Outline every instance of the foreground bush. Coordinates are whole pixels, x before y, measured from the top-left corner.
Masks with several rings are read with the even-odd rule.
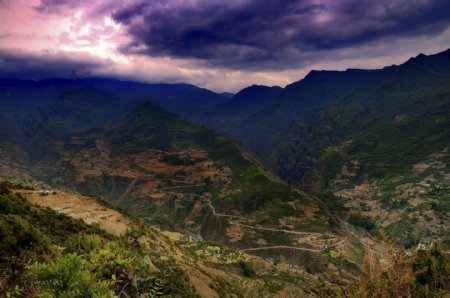
[[[366,255],[364,263],[361,269],[361,276],[352,282],[346,282],[338,278],[338,276],[332,273],[318,283],[314,292],[322,297],[337,297],[360,298],[379,297],[379,298],[402,297],[450,297],[450,258],[442,248],[438,244],[434,244],[427,250],[421,250],[410,252],[397,248],[391,244],[389,248],[389,257],[382,262],[377,257]]]
[[[158,295],[164,295],[176,297],[191,297],[196,295],[184,271],[171,259],[160,255],[152,246],[139,244],[139,239],[153,239],[149,229],[130,230],[125,236],[117,237],[109,235],[99,229],[55,212],[49,209],[31,205],[22,197],[9,191],[4,185],[0,184],[0,297],[71,297],[152,297]]]

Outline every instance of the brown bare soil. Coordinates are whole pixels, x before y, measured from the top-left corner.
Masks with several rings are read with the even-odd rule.
[[[31,203],[50,208],[74,218],[81,219],[88,224],[97,224],[103,229],[109,233],[115,235],[121,235],[125,233],[129,227],[131,223],[129,219],[117,211],[106,207],[93,198],[78,195],[73,193],[58,191],[54,194],[50,191],[49,195],[42,195],[43,191],[15,190],[19,192]]]

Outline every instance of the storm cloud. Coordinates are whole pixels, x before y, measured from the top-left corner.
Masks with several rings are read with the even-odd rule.
[[[127,26],[132,41],[121,48],[126,54],[146,54],[152,56],[163,56],[200,59],[216,65],[240,69],[281,69],[304,66],[310,62],[311,52],[320,57],[329,51],[362,45],[371,42],[397,36],[416,36],[439,35],[450,25],[450,1],[410,0],[406,1],[378,0],[329,0],[325,1],[301,0],[288,0],[213,1],[209,0],[187,1],[159,1],[135,2],[129,6],[118,9],[112,15],[115,21]]]
[[[30,54],[19,50],[11,51],[0,50],[0,77],[7,77],[5,76],[27,79],[39,79],[55,77],[64,78],[70,78],[86,76],[98,69],[105,66],[101,61],[87,55],[79,54],[72,54],[68,55],[67,53],[49,54]]]
[[[75,1],[67,0],[42,0],[40,4],[34,8],[38,11],[43,14],[57,14],[63,12],[66,8],[72,9],[84,6],[85,5],[92,5],[96,2],[93,0],[79,0]]]
[[[450,48],[450,1],[446,0],[218,0],[79,0],[0,0],[0,76],[35,78],[70,76],[73,70],[82,70],[98,76],[118,77],[149,82],[186,82],[219,91],[236,91],[251,84],[284,85],[302,78],[312,69],[376,68],[401,63],[420,53],[433,54]]]

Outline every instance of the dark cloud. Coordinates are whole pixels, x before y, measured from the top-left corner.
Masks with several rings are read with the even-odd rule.
[[[93,4],[95,0],[79,0],[75,1],[69,0],[41,0],[41,2],[36,8],[36,9],[39,13],[46,14],[60,14],[63,9],[68,8],[72,9],[75,8],[80,7],[87,4]]]
[[[125,7],[121,9],[114,13],[114,18],[118,19],[119,20],[123,23],[127,23],[131,21],[134,18],[139,15],[141,15],[144,13],[144,9],[150,5],[150,3],[144,2],[138,2]]]
[[[38,55],[30,54],[19,51],[12,51],[0,50],[0,77],[10,77],[26,79],[40,79],[54,77],[69,78],[75,76],[83,76],[100,68],[105,65],[93,58],[74,54],[46,54]]]
[[[122,47],[122,51],[128,54],[133,53],[184,58],[194,58],[215,65],[239,69],[282,69],[305,66],[310,62],[311,52],[316,57],[323,57],[330,51],[357,46],[394,37],[409,37],[429,35],[436,35],[444,31],[450,25],[450,0],[324,0],[320,1],[308,0],[239,0],[220,1],[210,0],[184,1],[157,0],[155,1],[136,1],[125,7],[117,8],[113,14],[115,21],[127,26],[132,42]]]

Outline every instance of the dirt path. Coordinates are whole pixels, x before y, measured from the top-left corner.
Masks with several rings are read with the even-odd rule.
[[[247,251],[256,251],[260,250],[277,249],[290,249],[307,251],[314,252],[320,252],[320,250],[318,249],[312,249],[299,247],[287,246],[269,246],[265,247],[260,247],[243,249],[239,250],[244,252]]]
[[[130,220],[120,213],[101,204],[93,198],[67,192],[57,191],[54,195],[51,191],[48,195],[43,196],[42,191],[18,190],[13,190],[20,193],[31,203],[50,208],[58,212],[60,212],[77,219],[81,219],[88,224],[97,224],[108,233],[115,235],[123,235],[131,224]]]
[[[133,188],[134,188],[135,184],[137,181],[137,179],[133,179],[133,181],[129,184],[127,188],[124,192],[120,197],[118,200],[118,202],[119,202],[128,195]]]
[[[211,210],[213,215],[217,217],[226,217],[230,218],[241,219],[247,222],[252,222],[252,220],[245,217],[234,215],[223,214],[221,213],[216,212],[216,210],[212,203],[210,199],[205,197],[202,197],[205,201],[207,205]]]
[[[197,184],[191,184],[187,185],[175,186],[165,187],[159,188],[156,190],[163,191],[173,189],[177,189],[191,187],[203,186],[207,184],[205,183],[201,183]]]
[[[320,236],[325,235],[320,233],[302,232],[290,230],[279,229],[256,226],[253,226],[236,222],[231,222],[230,220],[230,224],[234,224],[253,229],[269,231],[278,232],[283,232],[283,233],[299,235],[304,236],[306,235],[311,236]]]
[[[258,230],[262,230],[275,232],[279,232],[296,235],[304,237],[306,236],[319,238],[325,234],[318,233],[304,232],[289,230],[264,227],[247,224],[254,221],[245,217],[234,215],[223,214],[217,212],[210,199],[201,195],[190,193],[183,193],[166,191],[167,188],[161,188],[157,191],[175,195],[179,194],[188,195],[201,198],[211,210],[213,215],[217,217],[224,217],[234,219],[229,221],[230,224],[237,225],[248,228]],[[330,245],[339,245],[343,244],[346,240],[335,238],[327,240],[338,240],[334,243],[330,243]],[[314,250],[299,247],[281,246],[283,248],[287,248],[289,247],[295,249],[315,251],[316,252],[320,252],[319,248]],[[241,251],[266,249],[268,248],[259,247],[257,248],[250,248],[241,250]],[[314,244],[314,240],[308,239],[308,244]],[[246,222],[246,224],[236,221],[236,219],[242,220]],[[323,242],[317,243],[316,241],[315,245],[323,246]],[[177,186],[177,188],[189,187],[187,186]],[[270,248],[281,247],[279,246],[273,246]]]

